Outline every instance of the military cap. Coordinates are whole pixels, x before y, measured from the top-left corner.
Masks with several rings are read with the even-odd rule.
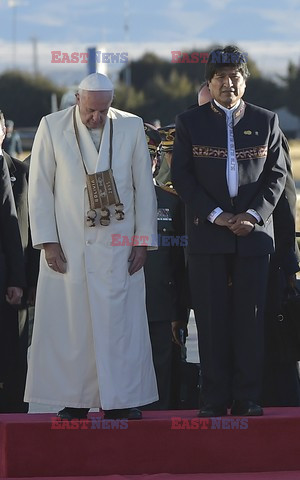
[[[161,138],[159,132],[155,127],[150,124],[144,122],[144,126],[146,138],[148,146],[149,153],[152,154],[156,154],[159,146],[161,142]]]
[[[169,152],[173,151],[173,146],[175,138],[175,126],[176,125],[172,124],[159,128],[158,131],[161,137],[161,148],[162,152]]]

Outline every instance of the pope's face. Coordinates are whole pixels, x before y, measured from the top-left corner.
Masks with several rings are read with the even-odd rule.
[[[106,121],[107,116],[109,108],[112,102],[113,96],[112,92],[108,91],[89,91],[83,90],[76,95],[80,115],[82,123],[88,128],[93,129],[103,127]]]
[[[224,67],[214,74],[213,78],[208,82],[210,92],[212,97],[219,103],[226,108],[232,108],[244,94],[246,86],[246,83],[244,78],[237,68],[227,66],[229,67]]]

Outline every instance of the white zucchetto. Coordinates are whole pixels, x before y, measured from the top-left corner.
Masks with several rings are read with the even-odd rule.
[[[113,85],[111,81],[106,75],[98,73],[93,73],[84,78],[79,85],[78,89],[89,91],[113,91],[114,89]]]

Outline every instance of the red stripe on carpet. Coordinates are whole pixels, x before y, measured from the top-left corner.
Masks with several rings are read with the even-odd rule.
[[[165,474],[143,475],[119,475],[99,476],[77,477],[28,477],[4,479],[2,480],[82,480],[300,480],[300,472],[290,471],[292,472],[267,472],[245,473],[232,473],[210,474],[209,473],[203,474],[200,473],[196,474]]]

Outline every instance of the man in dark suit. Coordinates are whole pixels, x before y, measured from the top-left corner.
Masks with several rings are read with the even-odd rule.
[[[0,368],[6,378],[5,387],[2,391],[0,406],[1,413],[16,412],[28,412],[28,404],[23,402],[24,391],[26,378],[27,368],[28,328],[28,304],[34,304],[35,290],[37,281],[39,258],[39,252],[32,247],[29,225],[27,192],[28,194],[28,164],[12,158],[2,149],[3,158],[8,168],[13,195],[15,203],[22,246],[24,258],[27,289],[25,289],[21,304],[17,308],[7,303],[3,304],[2,316],[3,336],[1,340],[5,346],[6,355],[3,363]],[[1,148],[3,139],[0,139],[0,148]]]
[[[4,159],[1,146],[5,133],[4,120],[0,111],[0,343],[0,413],[7,412],[6,405],[7,397],[9,390],[11,377],[7,373],[7,363],[9,358],[12,359],[13,352],[10,352],[11,329],[7,330],[7,321],[5,312],[7,303],[12,308],[13,305],[20,305],[23,292],[23,288],[25,285],[25,275],[23,259],[23,252],[18,224],[17,217],[8,168]]]
[[[287,174],[285,188],[273,213],[275,244],[275,253],[271,256],[265,315],[265,358],[262,403],[266,406],[300,406],[300,385],[297,361],[299,357],[298,348],[293,335],[287,327],[284,319],[282,323],[280,316],[287,288],[294,288],[296,284],[295,274],[300,270],[299,265],[300,256],[295,236],[296,199],[296,190],[291,167],[291,159],[289,153],[289,147],[286,139],[283,134],[283,146],[285,154],[287,169]]]
[[[269,277],[267,291],[265,314],[265,338],[264,375],[261,402],[264,406],[300,406],[300,383],[297,363],[298,355],[298,349],[295,344],[295,339],[290,333],[285,322],[281,320],[282,307],[286,288],[296,286],[295,274],[300,270],[298,263],[300,259],[299,249],[295,237],[296,195],[296,189],[293,176],[288,141],[282,132],[282,144],[284,152],[287,170],[286,180],[284,189],[273,213],[274,236],[275,242],[275,252],[270,256]],[[200,106],[212,100],[206,81],[201,85],[198,96],[198,102]]]
[[[246,80],[249,74],[243,53],[235,47],[230,46],[211,52],[206,67],[206,77],[213,101],[198,108],[185,112],[177,117],[176,132],[172,170],[174,186],[187,205],[188,257],[191,292],[198,330],[201,369],[203,376],[203,390],[204,404],[198,413],[200,417],[227,415],[227,406],[232,404],[231,413],[235,415],[262,415],[262,409],[257,403],[261,388],[263,361],[263,319],[267,280],[269,256],[274,250],[272,213],[284,187],[286,174],[286,168],[277,116],[272,112],[244,102],[242,98],[246,87]]]

